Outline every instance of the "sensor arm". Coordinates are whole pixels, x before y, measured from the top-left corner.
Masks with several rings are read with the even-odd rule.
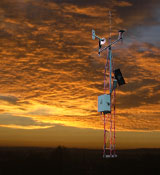
[[[99,53],[109,48],[114,44],[121,40],[122,38],[118,39],[117,40],[113,42],[109,45],[100,50]]]
[[[95,36],[96,38],[100,40],[102,39],[96,35]]]
[[[126,31],[122,30],[119,30],[119,35],[118,39],[113,42],[107,46],[102,49],[99,48],[99,54],[98,52],[99,56],[101,52],[109,48],[114,44],[115,44],[121,40],[123,40],[123,33]]]

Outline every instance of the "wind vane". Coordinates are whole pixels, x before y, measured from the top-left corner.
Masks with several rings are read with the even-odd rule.
[[[120,70],[121,69],[118,69],[112,70],[113,61],[112,60],[112,45],[113,45],[123,40],[123,35],[125,31],[123,30],[119,30],[119,32],[118,39],[112,42],[111,41],[111,12],[109,12],[110,18],[110,30],[109,45],[106,46],[102,48],[102,44],[103,46],[106,42],[106,38],[101,38],[95,34],[95,30],[92,29],[92,39],[94,40],[97,38],[99,41],[99,45],[98,54],[100,55],[103,51],[107,50],[107,61],[105,66],[104,77],[104,94],[99,96],[98,97],[98,112],[100,112],[102,118],[104,123],[104,140],[103,157],[106,158],[113,158],[117,157],[115,150],[115,146],[116,142],[115,143],[116,138],[115,127],[115,113],[116,94],[117,82],[119,86],[125,84],[125,81]],[[109,127],[107,131],[106,127],[106,124],[108,121]],[[106,79],[110,79],[109,80],[108,84],[106,83]],[[108,93],[106,93],[106,90],[108,90]]]

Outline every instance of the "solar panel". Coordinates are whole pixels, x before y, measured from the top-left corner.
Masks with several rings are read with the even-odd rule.
[[[119,86],[123,85],[124,83],[125,85],[125,81],[120,70],[121,69],[117,69],[115,70],[114,71],[115,78],[117,81]]]

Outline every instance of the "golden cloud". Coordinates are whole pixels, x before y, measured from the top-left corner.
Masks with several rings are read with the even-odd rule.
[[[21,6],[16,13],[14,8],[10,4],[9,8],[11,11],[9,16],[5,17],[8,12],[7,5],[3,6],[0,11],[3,17],[0,28],[0,34],[1,44],[0,49],[1,69],[0,76],[2,77],[0,83],[1,101],[0,108],[14,117],[19,116],[27,117],[38,122],[46,123],[46,126],[27,125],[29,126],[17,125],[13,123],[0,125],[4,127],[29,129],[50,127],[50,125],[59,124],[81,128],[87,128],[102,129],[102,122],[97,111],[97,96],[103,93],[103,76],[106,53],[103,53],[101,57],[97,57],[97,51],[98,41],[92,41],[91,36],[91,32],[92,28],[96,29],[97,35],[104,36],[109,30],[108,9],[113,10],[113,21],[112,25],[113,33],[113,38],[118,35],[119,24],[124,25],[124,19],[118,16],[116,9],[112,6],[110,7],[90,5],[84,6],[77,4],[42,2],[25,1],[25,6]],[[139,43],[134,41],[130,44],[126,44],[113,48],[113,59],[115,62],[115,68],[120,67],[127,83],[124,87],[117,89],[117,107],[116,126],[118,131],[136,131],[159,130],[159,98],[160,93],[159,88],[159,60],[160,56],[158,47],[144,42]],[[121,1],[117,6],[131,6],[131,2]]]

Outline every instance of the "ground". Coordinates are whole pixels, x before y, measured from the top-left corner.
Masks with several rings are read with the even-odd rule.
[[[160,171],[159,161],[160,157],[160,149],[146,149],[124,150],[118,150],[117,153],[118,157],[114,159],[106,159],[102,158],[102,150],[77,149],[72,149],[61,147],[53,148],[21,147],[0,147],[0,175],[9,175],[13,174],[20,175],[39,175],[41,174],[46,175],[50,174],[57,175],[69,174],[82,175],[101,175],[106,174],[111,175],[113,174],[134,175],[151,174],[149,175],[158,174]]]

